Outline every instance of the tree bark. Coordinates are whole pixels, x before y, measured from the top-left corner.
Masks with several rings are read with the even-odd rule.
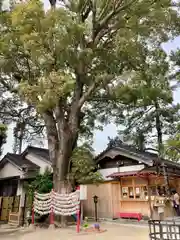
[[[58,140],[59,142],[58,135],[55,118],[54,119],[53,112],[51,111],[46,111],[43,116],[45,122],[47,135],[48,141],[49,156],[51,163],[52,161],[53,177],[53,186],[55,185],[55,181],[56,177],[55,177],[57,173],[56,166],[57,165],[56,160],[58,156],[59,147]]]
[[[162,136],[162,126],[160,118],[160,114],[159,110],[160,110],[158,102],[156,100],[155,104],[156,114],[155,123],[156,121],[156,126],[157,136],[158,146],[159,154],[163,153],[162,152],[162,147],[163,143]]]
[[[61,184],[62,182],[67,180],[67,176],[69,169],[70,159],[72,155],[73,151],[76,146],[77,141],[78,137],[78,131],[80,123],[79,116],[79,112],[74,109],[70,117],[70,121],[69,121],[65,118],[60,105],[56,107],[56,109],[55,113],[48,111],[44,114],[44,118],[47,132],[48,142],[48,146],[50,159],[52,163],[53,173],[53,186],[55,190],[60,192],[61,190]]]
[[[70,191],[69,185],[66,181],[67,179],[67,175],[69,168],[70,157],[71,157],[74,147],[76,146],[75,143],[77,140],[77,129],[76,132],[72,132],[65,118],[61,108],[60,105],[56,108],[55,114],[52,112],[47,111],[44,115],[44,119],[45,121],[48,139],[48,145],[50,160],[52,161],[53,175],[53,186],[54,190],[60,193],[66,193]],[[61,221],[61,227],[64,227],[66,224],[66,217],[62,216],[59,219],[58,215],[56,219],[58,223],[59,222]]]

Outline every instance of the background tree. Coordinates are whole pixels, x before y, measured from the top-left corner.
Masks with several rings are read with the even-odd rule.
[[[54,186],[58,191],[60,187],[59,182],[65,180],[68,170],[69,162],[77,143],[78,137],[84,123],[89,121],[87,113],[91,113],[95,110],[91,107],[94,97],[100,97],[98,101],[100,101],[102,92],[108,92],[112,83],[117,83],[119,78],[123,71],[135,67],[130,63],[138,61],[136,54],[137,50],[132,53],[133,47],[140,47],[143,43],[152,41],[157,43],[157,45],[166,40],[170,34],[174,33],[177,21],[177,15],[176,8],[172,8],[172,1],[138,1],[134,0],[128,1],[73,1],[64,2],[64,7],[55,9],[55,1],[50,1],[53,7],[50,11],[45,12],[40,1],[31,0],[26,3],[18,5],[11,13],[7,13],[4,22],[4,27],[1,28],[0,42],[1,64],[2,74],[6,78],[1,80],[4,87],[6,83],[13,85],[13,90],[20,88],[26,102],[36,108],[45,123],[48,141],[48,146],[53,167]],[[92,123],[96,119],[91,117],[94,114],[89,114]]]
[[[98,183],[102,181],[103,179],[101,175],[98,171],[97,166],[94,161],[94,157],[95,157],[94,151],[89,145],[85,144],[83,144],[83,145],[76,148],[73,152],[73,154],[71,158],[71,164],[69,178],[73,184],[74,185],[93,183]]]
[[[180,158],[180,133],[179,133],[174,136],[169,138],[168,141],[167,141],[165,146],[166,156],[167,157],[171,160],[177,162],[179,162]],[[178,150],[179,148],[179,152]]]
[[[124,111],[124,125],[127,127],[124,131],[125,139],[133,142],[139,149],[143,150],[148,144],[156,146],[159,152],[163,151],[163,141],[169,136],[174,134],[175,130],[175,126],[179,122],[180,112],[180,105],[173,102],[173,91],[171,85],[169,63],[165,52],[161,49],[151,50],[145,49],[145,52],[141,51],[141,60],[138,65],[135,66],[136,70],[129,76],[129,81],[126,90],[128,89],[127,103],[125,104]],[[122,116],[117,118],[117,122],[122,123]],[[120,88],[120,92],[122,95],[122,88]]]
[[[119,135],[122,136],[122,139],[124,143],[134,146],[136,148],[141,151],[145,151],[147,146],[148,140],[148,133],[143,131],[145,131],[145,129],[141,130],[143,129],[138,129],[138,127],[134,129],[130,132],[130,131],[126,129],[118,132]]]
[[[8,65],[10,62],[8,62],[7,66],[3,54],[0,54],[0,97],[1,95],[0,102],[0,117],[5,124],[6,122],[7,128],[10,124],[14,129],[14,144],[13,149],[15,153],[20,153],[22,149],[22,145],[25,143],[29,144],[44,137],[44,124],[40,116],[32,105],[28,105],[19,97],[18,87],[17,83],[21,80],[19,78],[18,71],[8,71]],[[15,6],[15,1],[1,1],[1,5],[0,10],[1,13],[0,18],[0,29],[7,32],[10,30],[6,23],[10,13],[10,9],[12,11]],[[14,64],[12,60],[10,64]],[[13,77],[10,75],[13,74]]]
[[[27,192],[30,197],[33,197],[35,191],[37,191],[39,193],[48,193],[53,189],[52,172],[48,169],[47,168],[43,174],[37,173],[35,179],[26,185]]]

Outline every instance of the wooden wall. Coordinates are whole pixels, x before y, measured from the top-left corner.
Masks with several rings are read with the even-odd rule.
[[[150,212],[149,205],[148,201],[132,200],[127,201],[129,200],[125,201],[121,201],[121,205],[120,210],[122,212],[129,212],[142,213],[142,215],[146,216],[150,216]]]
[[[8,221],[9,216],[9,212],[18,212],[19,210],[20,196],[14,196],[12,197],[0,197],[1,200],[0,205],[0,221]]]
[[[148,200],[143,200],[139,199],[135,200],[131,199],[122,199],[121,194],[121,187],[120,182],[116,182],[110,181],[112,182],[105,182],[101,184],[97,185],[88,185],[87,188],[87,194],[88,200],[84,201],[84,216],[90,217],[94,217],[95,215],[93,196],[96,195],[98,196],[98,217],[101,218],[114,218],[118,217],[117,213],[120,212],[139,212],[143,214],[145,216],[150,216],[150,211],[149,204]],[[170,179],[170,186],[171,188],[175,188],[180,195],[180,178],[176,178],[178,179]],[[153,186],[164,185],[164,179],[163,177],[161,178],[152,178],[150,181],[150,186]],[[170,206],[167,206],[164,215],[165,217],[172,216],[172,209],[171,205],[169,204]],[[158,212],[157,214],[154,208],[154,218],[158,219]],[[136,181],[138,180],[137,178]]]
[[[84,201],[84,216],[90,217],[94,217],[95,215],[94,205],[93,196],[96,195],[98,196],[98,202],[97,206],[98,212],[98,217],[101,218],[112,218],[112,194],[111,183],[109,182],[105,183],[104,183],[97,185],[88,185],[87,190],[87,199],[88,200]]]

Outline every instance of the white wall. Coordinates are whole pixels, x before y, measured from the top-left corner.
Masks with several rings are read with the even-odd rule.
[[[140,164],[142,165],[137,165],[127,166],[119,167],[118,172],[124,172],[135,171],[139,171],[143,169],[145,167],[144,164]]]
[[[105,181],[106,180],[110,180],[113,178],[107,178],[107,176],[113,173],[120,172],[138,171],[142,170],[145,167],[144,164],[142,164],[140,165],[125,166],[121,167],[117,168],[118,167],[114,168],[100,169],[99,171],[102,175]]]
[[[109,168],[105,169],[102,169],[98,170],[101,174],[104,180],[110,180],[113,178],[107,178],[107,176],[113,173],[118,172],[118,168]]]
[[[45,168],[50,168],[48,169],[52,170],[51,164],[47,161],[42,158],[43,157],[41,157],[30,153],[26,155],[26,159],[27,159],[35,164],[40,167],[40,173],[45,173],[43,172],[47,169]]]
[[[22,172],[10,163],[8,163],[10,162],[6,163],[2,169],[0,169],[0,179],[2,178],[6,178],[18,176],[21,176]]]

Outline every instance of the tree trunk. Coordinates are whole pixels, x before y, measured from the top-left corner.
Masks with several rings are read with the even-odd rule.
[[[160,118],[159,106],[158,102],[155,102],[156,116],[155,120],[156,124],[157,137],[158,145],[158,149],[160,155],[162,152],[163,143],[162,136],[162,126]]]
[[[70,186],[68,182],[67,181],[67,175],[69,167],[70,158],[72,154],[73,149],[70,143],[72,143],[72,135],[71,137],[70,135],[68,139],[66,139],[61,136],[61,140],[59,144],[59,140],[52,141],[48,141],[50,153],[50,158],[53,163],[53,186],[54,190],[60,193],[67,193],[71,192]],[[56,223],[59,225],[58,223],[61,223],[61,227],[65,227],[67,222],[66,219],[68,219],[64,216],[56,216],[55,219]]]
[[[82,91],[83,87],[81,83],[78,82],[74,94],[73,101],[68,113],[66,111],[64,108],[64,103],[61,98],[53,111],[47,111],[44,115],[44,119],[46,127],[48,139],[48,146],[50,158],[52,162],[53,174],[53,186],[55,191],[59,192],[63,192],[67,190],[66,187],[62,187],[62,183],[67,186],[67,175],[69,171],[70,161],[73,151],[76,146],[77,141],[78,137],[79,128],[84,116],[81,112],[81,107],[83,103],[86,99],[86,95],[82,99]],[[65,224],[65,218],[61,216],[61,225],[64,226]]]
[[[48,146],[50,158],[51,162],[52,160],[53,176],[53,184],[54,188],[56,191],[60,191],[61,186],[60,188],[59,182],[61,182],[67,180],[67,175],[69,171],[70,159],[72,155],[73,151],[76,146],[77,141],[78,137],[78,129],[80,124],[79,117],[79,111],[72,112],[72,114],[69,121],[68,122],[64,117],[64,115],[61,109],[61,107],[57,107],[56,109],[55,116],[54,116],[53,112],[47,112],[44,114],[44,118],[46,126],[47,133],[48,139]],[[73,111],[76,109],[74,107]]]
[[[69,168],[70,156],[71,149],[68,149],[66,145],[65,147],[67,149],[63,149],[63,151],[57,151],[56,158],[56,164],[54,169],[53,170],[54,174],[53,175],[53,185],[55,190],[60,192],[61,190],[61,183],[66,181],[67,180],[67,176]]]

